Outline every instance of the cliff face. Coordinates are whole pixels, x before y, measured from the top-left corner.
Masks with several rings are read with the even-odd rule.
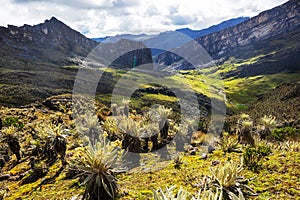
[[[66,62],[67,58],[79,56],[86,56],[97,44],[97,42],[87,38],[55,18],[53,17],[49,20],[47,20],[43,23],[34,26],[26,25],[19,27],[8,25],[8,27],[0,27],[0,51],[5,57],[9,58],[14,57],[27,60],[34,60],[42,62],[48,62],[57,64]]]
[[[196,39],[196,41],[200,43],[214,59],[219,59],[226,56],[231,52],[242,46],[248,45],[254,43],[260,42],[277,35],[291,31],[299,28],[300,24],[300,1],[296,0],[290,0],[290,1],[282,5],[261,13],[257,16],[250,19],[236,26],[228,28],[219,32],[213,33]],[[179,56],[170,55],[170,53],[166,53],[158,56],[157,62],[161,64],[169,65],[182,59],[177,57]]]

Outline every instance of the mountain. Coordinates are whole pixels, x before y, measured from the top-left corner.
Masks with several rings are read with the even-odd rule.
[[[78,70],[74,68],[66,68],[63,66],[73,65],[86,56],[98,43],[82,35],[54,17],[49,20],[47,20],[43,23],[34,26],[26,25],[20,27],[9,25],[6,27],[0,27],[0,104],[8,106],[19,106],[34,102],[37,100],[41,100],[53,95],[67,93],[72,90],[74,79]]]
[[[289,55],[288,51],[292,53],[296,57],[294,54],[298,55],[299,49],[299,37],[294,36],[299,34],[300,18],[300,2],[297,0],[291,0],[282,5],[261,13],[257,16],[252,18],[237,25],[196,39],[196,41],[202,45],[213,59],[218,60],[224,60],[233,55],[244,59],[256,56],[263,53],[267,54],[273,51],[274,53],[273,57],[277,55],[278,59],[281,59],[280,52],[284,51],[284,55]],[[159,64],[168,65],[174,64],[181,69],[187,69],[192,67],[191,65],[185,62],[179,57],[171,53],[167,52],[158,56],[157,61]],[[273,49],[268,48],[267,44],[272,41]],[[285,37],[290,33],[291,38]],[[286,39],[282,40],[280,38],[281,36]],[[287,46],[287,48],[282,49],[283,46]],[[290,41],[292,38],[293,42]]]
[[[101,38],[91,38],[94,40],[98,42],[111,43],[115,43],[122,39],[125,39],[135,41],[139,41],[141,42],[151,38],[155,36],[154,35],[140,34],[135,35],[131,34],[123,34],[119,35],[113,36],[108,36]]]
[[[72,29],[54,17],[49,20],[47,20],[43,23],[34,26],[26,25],[19,27],[8,25],[8,27],[0,27],[0,50],[3,59],[10,59],[13,54],[14,59],[51,63],[60,65],[69,63],[69,58],[84,57],[97,45],[97,42],[87,38],[78,32]]]
[[[176,31],[186,35],[194,39],[210,34],[216,32],[218,32],[227,28],[235,26],[251,18],[247,17],[238,17],[240,18],[229,19],[231,20],[224,21],[217,25],[214,25],[208,28],[200,30],[192,30],[188,28],[178,29]]]
[[[179,29],[174,31],[169,31],[161,33],[158,35],[147,40],[143,41],[143,43],[147,46],[151,47],[152,46],[159,47],[159,49],[152,49],[152,55],[155,56],[161,53],[174,48],[181,46],[195,38],[199,37],[216,32],[235,25],[240,23],[248,19],[247,17],[242,17],[238,18],[225,21],[221,23],[202,30],[192,30],[187,28],[183,29]]]
[[[215,32],[234,26],[245,21],[249,19],[248,17],[238,17],[240,18],[231,19],[223,22],[217,25],[214,25],[208,28],[200,30],[192,30],[188,28],[180,29],[173,31],[169,31],[163,32],[157,35],[151,35],[141,34],[135,35],[129,34],[125,34],[113,36],[109,36],[102,38],[94,38],[92,39],[98,42],[114,43],[122,39],[126,39],[134,41],[138,41],[142,42],[147,46],[151,47],[152,46],[161,47],[162,50],[156,49],[152,49],[152,56],[155,56],[165,51],[182,45],[188,42],[193,39]]]

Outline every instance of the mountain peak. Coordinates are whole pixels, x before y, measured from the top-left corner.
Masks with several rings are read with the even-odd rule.
[[[59,21],[56,17],[52,16],[50,20],[51,21]]]
[[[56,18],[57,17],[52,16],[50,20],[47,19],[43,22],[46,24],[50,23],[51,24],[64,24],[64,23]]]

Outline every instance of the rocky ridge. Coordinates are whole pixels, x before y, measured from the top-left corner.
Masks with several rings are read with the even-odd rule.
[[[45,20],[45,22],[34,26],[26,25],[19,27],[11,25],[7,27],[0,27],[0,42],[1,46],[0,51],[3,54],[2,59],[14,57],[20,59],[31,61],[46,62],[62,65],[62,63],[67,63],[67,59],[79,56],[84,57],[99,43],[87,38],[78,32],[72,29],[54,17],[49,20]]]

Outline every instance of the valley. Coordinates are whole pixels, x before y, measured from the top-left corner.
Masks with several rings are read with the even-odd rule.
[[[136,35],[128,34],[90,39],[54,17],[37,25],[29,25],[0,27],[0,200],[31,199],[45,200],[50,199],[86,200],[105,199],[205,200],[216,199],[232,200],[237,199],[298,199],[300,195],[300,120],[300,1],[290,0],[283,4],[252,17],[238,17],[201,30],[179,29],[154,35],[142,34]]]

